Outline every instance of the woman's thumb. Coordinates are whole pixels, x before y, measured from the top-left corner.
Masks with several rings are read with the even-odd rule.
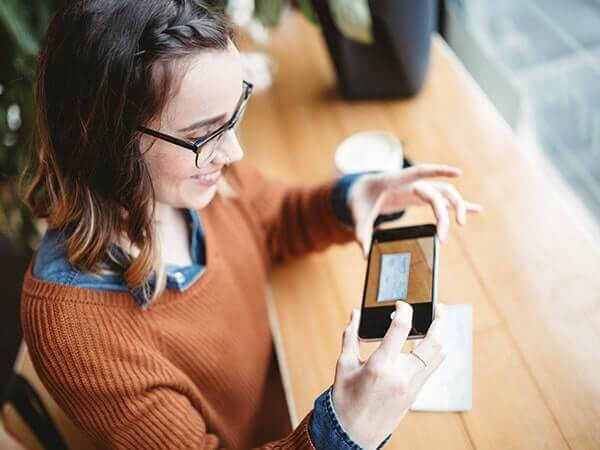
[[[360,363],[360,350],[358,338],[358,330],[360,318],[360,313],[358,309],[353,309],[350,321],[344,331],[342,346],[342,352],[340,358],[340,363],[350,368],[349,366],[353,366]]]
[[[370,244],[372,233],[368,227],[362,227],[357,230],[357,240],[361,248],[362,253],[364,258],[368,257]]]

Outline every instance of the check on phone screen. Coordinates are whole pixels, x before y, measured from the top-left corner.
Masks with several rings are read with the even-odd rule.
[[[433,245],[433,236],[415,239],[376,243],[372,250],[368,276],[373,282],[367,286],[372,286],[371,292],[367,291],[365,306],[370,307],[379,306],[400,300],[413,304],[416,303],[431,302],[432,295]]]

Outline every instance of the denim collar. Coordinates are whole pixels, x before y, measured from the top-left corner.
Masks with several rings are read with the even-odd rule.
[[[58,230],[49,229],[46,232],[36,253],[32,271],[33,276],[43,281],[89,289],[129,292],[144,310],[150,303],[142,287],[130,288],[126,285],[123,275],[123,270],[129,265],[123,250],[115,244],[111,245],[110,249],[120,265],[106,256],[103,261],[108,268],[113,270],[117,273],[110,275],[101,275],[83,272],[72,265],[68,260],[64,235]],[[199,216],[198,211],[185,209],[187,221],[191,231],[190,239],[192,264],[187,266],[166,265],[166,288],[172,290],[183,291],[190,287],[204,272],[206,261],[204,236]],[[155,286],[155,278],[153,273],[145,289],[147,293],[152,293]]]
[[[199,216],[197,211],[192,209],[185,209],[187,222],[192,228],[191,232],[190,247],[192,261],[192,265],[182,266],[167,264],[165,268],[166,272],[166,288],[173,290],[183,291],[190,287],[204,272],[205,268],[205,249],[204,236]],[[128,289],[131,294],[143,309],[147,309],[150,303],[149,297],[156,287],[156,275],[152,273],[146,285]],[[127,259],[124,253],[120,247],[113,243],[111,247],[114,256],[125,266],[127,265]]]

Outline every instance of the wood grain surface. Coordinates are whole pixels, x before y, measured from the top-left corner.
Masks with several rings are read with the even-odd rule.
[[[486,210],[478,217],[471,217],[466,227],[451,226],[448,242],[441,246],[439,301],[446,303],[469,303],[473,305],[473,409],[466,413],[408,413],[386,448],[401,449],[600,449],[600,234],[590,215],[542,155],[520,145],[513,133],[441,39],[434,38],[428,75],[422,92],[413,99],[348,103],[338,96],[333,68],[318,28],[290,12],[274,33],[269,52],[274,61],[275,79],[272,89],[251,99],[240,134],[248,158],[265,171],[291,183],[307,183],[335,176],[333,157],[337,145],[351,133],[369,129],[390,131],[407,142],[406,154],[416,162],[438,162],[459,166],[465,173],[455,184],[467,199],[481,203]],[[274,334],[294,425],[311,409],[315,398],[332,383],[343,331],[352,309],[360,306],[366,265],[357,245],[349,243],[275,269],[272,279],[272,314]],[[424,208],[411,210],[398,224],[409,225],[433,221],[432,213]]]

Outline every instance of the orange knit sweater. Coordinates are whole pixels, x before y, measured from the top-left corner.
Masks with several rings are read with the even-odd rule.
[[[23,333],[37,372],[50,393],[68,416],[102,448],[142,449],[217,448],[313,448],[308,431],[310,412],[292,432],[274,358],[265,302],[265,289],[271,264],[353,239],[353,232],[336,218],[330,205],[334,179],[307,187],[288,187],[263,175],[244,161],[231,166],[229,180],[239,195],[235,198],[216,196],[207,207],[199,211],[206,240],[206,271],[187,291],[167,291],[144,312],[129,293],[92,290],[46,282],[31,277],[31,263],[24,281],[21,309]]]

